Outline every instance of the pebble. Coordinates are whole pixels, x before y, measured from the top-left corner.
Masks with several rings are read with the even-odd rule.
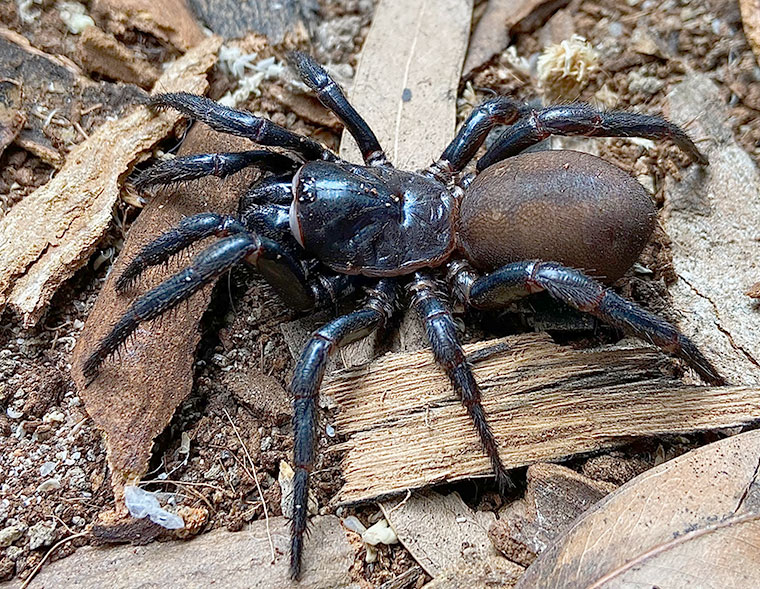
[[[26,526],[22,524],[18,524],[16,525],[8,526],[0,531],[0,547],[7,547],[21,537],[26,530]]]
[[[29,550],[35,550],[43,546],[48,546],[52,544],[55,538],[55,523],[50,524],[43,522],[39,522],[29,528],[28,532],[29,536]]]

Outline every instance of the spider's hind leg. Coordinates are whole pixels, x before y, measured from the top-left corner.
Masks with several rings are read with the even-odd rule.
[[[443,367],[473,422],[494,471],[499,489],[503,492],[514,485],[498,453],[498,446],[487,420],[481,401],[481,392],[464,352],[459,342],[454,321],[448,309],[436,294],[433,280],[427,273],[417,272],[409,288],[413,295],[412,305],[416,310],[424,323],[427,336],[437,362]]]
[[[314,462],[317,414],[317,398],[329,358],[340,346],[365,337],[386,323],[392,314],[396,297],[395,282],[389,279],[381,279],[374,288],[368,290],[368,297],[360,308],[346,315],[336,318],[314,333],[303,349],[296,365],[290,387],[294,397],[293,429],[294,433],[294,463],[295,475],[293,483],[293,516],[291,534],[291,552],[290,573],[294,579],[300,575],[303,546],[303,537],[306,530],[308,511],[308,486],[310,473]]]
[[[630,334],[653,343],[665,351],[683,359],[707,382],[717,385],[726,383],[723,378],[692,341],[670,323],[620,296],[581,272],[553,262],[522,261],[506,265],[490,274],[475,280],[465,271],[461,272],[459,288],[471,306],[481,309],[500,308],[516,299],[544,289],[553,297],[583,312],[588,313]]]

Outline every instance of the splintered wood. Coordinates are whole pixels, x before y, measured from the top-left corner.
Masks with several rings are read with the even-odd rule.
[[[670,361],[652,347],[608,347],[577,351],[554,343],[544,334],[528,334],[464,346],[483,394],[483,404],[500,447],[501,459],[509,469],[625,443],[633,437],[686,432],[743,425],[760,419],[760,389],[753,387],[692,387],[664,376],[659,367]],[[347,451],[341,468],[346,482],[334,501],[344,503],[363,501],[444,481],[452,481],[491,473],[489,462],[481,449],[475,430],[443,371],[434,362],[429,350],[406,354],[390,354],[365,367],[343,370],[323,385],[323,392],[335,398],[341,410],[336,419],[336,430],[349,439],[337,448]]]

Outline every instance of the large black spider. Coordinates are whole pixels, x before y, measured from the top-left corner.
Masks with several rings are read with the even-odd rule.
[[[454,298],[477,309],[497,308],[542,289],[558,300],[653,343],[688,362],[707,382],[722,383],[723,379],[692,342],[669,323],[614,293],[576,267],[611,283],[634,263],[652,230],[656,212],[646,191],[629,174],[598,158],[569,150],[518,154],[551,134],[669,138],[700,165],[708,162],[683,130],[660,117],[626,112],[599,112],[587,104],[575,103],[534,110],[502,96],[477,106],[437,162],[417,173],[394,169],[373,133],[328,74],[306,54],[293,53],[291,61],[322,103],[336,114],[356,140],[366,165],[349,164],[316,142],[247,112],[228,108],[204,97],[181,93],[156,96],[154,106],[174,108],[216,130],[249,139],[260,145],[282,148],[289,155],[262,150],[184,156],[154,166],[138,177],[138,186],[164,185],[211,175],[225,177],[253,165],[269,172],[241,197],[237,216],[224,216],[210,212],[191,216],[144,248],[117,279],[116,289],[124,292],[147,267],[160,264],[193,243],[209,236],[223,237],[196,256],[191,265],[137,299],[84,363],[84,374],[91,382],[103,361],[113,354],[140,323],[159,316],[241,261],[253,263],[289,306],[302,310],[331,306],[361,286],[367,294],[360,307],[317,330],[303,349],[292,377],[295,481],[290,568],[293,577],[299,576],[306,524],[309,474],[314,463],[318,393],[330,354],[341,345],[367,336],[389,319],[397,305],[398,284],[403,283],[423,323],[437,362],[444,368],[473,421],[501,489],[511,484],[480,402],[480,392],[458,338],[453,318],[437,288],[444,267]],[[477,162],[476,175],[463,172],[496,124],[510,125]]]

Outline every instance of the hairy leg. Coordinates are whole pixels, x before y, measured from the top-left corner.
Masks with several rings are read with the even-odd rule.
[[[425,326],[427,336],[437,362],[443,367],[473,422],[496,476],[497,483],[502,492],[513,485],[498,453],[498,446],[486,418],[481,402],[481,393],[456,333],[456,328],[451,314],[436,294],[431,276],[423,272],[418,272],[409,287],[413,297],[412,304],[418,313]]]
[[[368,290],[368,297],[358,310],[335,319],[314,333],[303,349],[296,365],[290,387],[294,397],[293,429],[295,438],[294,447],[293,517],[291,535],[291,554],[290,571],[293,578],[300,576],[303,547],[303,537],[306,529],[308,513],[308,492],[309,476],[314,463],[317,414],[317,399],[329,357],[342,345],[365,337],[385,323],[392,314],[396,297],[394,281],[382,278],[373,289]]]
[[[295,67],[304,83],[308,85],[316,94],[321,103],[338,117],[356,141],[366,165],[390,165],[388,160],[374,133],[366,122],[349,102],[339,86],[323,68],[305,53],[294,51],[289,54],[290,63]]]
[[[670,323],[615,293],[581,272],[553,262],[522,261],[506,265],[490,274],[476,279],[474,273],[463,264],[454,274],[455,289],[471,306],[481,309],[499,308],[529,294],[545,290],[553,297],[583,312],[588,313],[624,331],[654,344],[667,352],[683,359],[707,382],[718,385],[726,383],[723,378],[691,340]]]
[[[707,165],[708,161],[685,132],[676,125],[659,116],[622,111],[600,111],[585,103],[573,103],[564,105],[551,106],[540,110],[529,110],[522,113],[520,119],[499,137],[477,164],[477,170],[481,171],[492,164],[517,154],[553,134],[562,135],[578,135],[596,137],[642,137],[652,139],[669,139],[699,164]]]

